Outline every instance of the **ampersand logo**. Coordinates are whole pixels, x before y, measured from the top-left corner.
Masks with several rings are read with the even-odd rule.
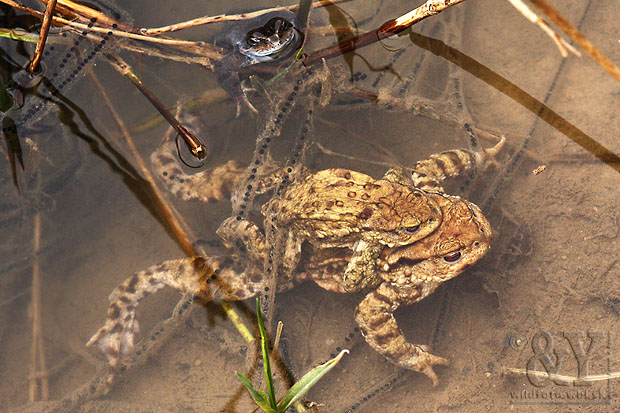
[[[562,351],[557,351],[554,347],[554,340],[552,335],[546,331],[537,332],[532,338],[531,345],[534,355],[527,361],[527,377],[531,384],[538,387],[544,386],[549,378],[556,384],[563,386],[571,384],[557,377],[563,363],[566,359],[568,355]],[[542,367],[547,374],[542,376],[537,366],[542,365]]]

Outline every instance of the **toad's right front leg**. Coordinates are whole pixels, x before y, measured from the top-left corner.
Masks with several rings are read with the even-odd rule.
[[[423,373],[430,378],[435,386],[438,384],[438,379],[433,369],[433,365],[449,365],[449,360],[429,353],[425,345],[416,345],[407,341],[402,331],[398,326],[393,314],[400,305],[407,305],[420,300],[426,295],[421,286],[412,286],[408,288],[400,288],[384,281],[376,290],[369,293],[356,308],[355,318],[367,343],[391,362],[402,367]]]

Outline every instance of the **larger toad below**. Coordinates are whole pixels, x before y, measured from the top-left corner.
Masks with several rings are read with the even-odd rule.
[[[389,173],[386,178],[405,187],[422,191],[428,199],[438,205],[442,216],[441,224],[427,236],[409,243],[382,247],[373,275],[363,274],[371,290],[356,308],[356,319],[367,342],[389,360],[403,367],[425,373],[436,385],[438,380],[431,366],[438,364],[443,365],[448,363],[446,359],[430,354],[425,347],[408,342],[394,319],[393,313],[400,305],[408,305],[421,300],[435,290],[439,284],[459,274],[480,259],[489,248],[491,233],[490,225],[478,207],[472,203],[443,193],[442,181],[461,172],[483,164],[501,147],[502,143],[484,154],[460,150],[444,152],[416,164],[411,179],[396,173]],[[228,234],[237,234],[236,245],[241,244],[246,253],[205,259],[198,257],[168,261],[131,276],[111,293],[107,322],[90,340],[87,345],[96,345],[103,351],[112,367],[116,364],[121,354],[130,351],[138,326],[135,316],[135,309],[143,297],[168,285],[185,293],[191,293],[207,301],[217,297],[227,300],[243,300],[254,296],[265,288],[263,260],[268,248],[264,236],[256,225],[248,221],[227,220]],[[296,267],[279,270],[278,290],[284,290],[303,280],[313,280],[322,287],[332,291],[345,292],[344,269],[350,264],[353,248],[349,244],[326,247],[307,239],[301,243]],[[173,189],[184,195],[203,193],[203,199],[212,198],[201,188],[192,187],[183,192],[178,185],[192,182],[192,176],[183,176],[176,166],[166,172],[175,175]],[[205,263],[217,270],[217,279],[204,281],[200,275]],[[233,177],[236,166],[229,164],[227,170]],[[214,176],[209,176],[208,181],[212,183]],[[269,213],[277,214],[277,208]]]

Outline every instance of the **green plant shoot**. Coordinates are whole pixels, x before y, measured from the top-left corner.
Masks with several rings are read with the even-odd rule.
[[[276,404],[275,394],[270,364],[268,343],[266,331],[260,308],[260,300],[258,297],[256,301],[257,309],[257,316],[259,328],[264,365],[265,376],[268,387],[268,395],[261,391],[255,389],[251,381],[242,374],[237,371],[237,375],[250,394],[257,405],[267,413],[283,413],[290,407],[299,400],[330,370],[338,363],[345,353],[350,352],[346,349],[341,351],[337,356],[323,364],[316,367],[307,373],[296,383],[289,389],[280,402]]]

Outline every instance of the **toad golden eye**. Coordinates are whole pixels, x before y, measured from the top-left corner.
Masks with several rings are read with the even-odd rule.
[[[462,255],[460,251],[458,251],[446,255],[442,258],[447,262],[450,263],[455,263],[459,261],[461,259]]]
[[[420,225],[415,225],[417,226],[404,227],[403,229],[406,234],[412,235],[417,233],[420,229]]]

